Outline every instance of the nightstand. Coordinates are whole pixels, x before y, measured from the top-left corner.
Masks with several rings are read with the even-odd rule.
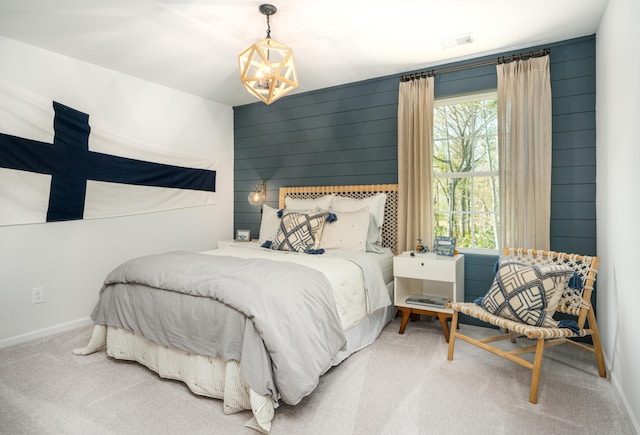
[[[412,257],[408,251],[393,258],[394,283],[394,305],[403,315],[399,333],[403,334],[410,316],[419,314],[438,317],[446,341],[448,342],[450,333],[447,321],[452,318],[453,311],[441,305],[431,305],[428,301],[421,303],[411,303],[406,300],[418,296],[431,296],[445,299],[449,301],[464,301],[464,255],[445,256],[432,253],[416,254]]]

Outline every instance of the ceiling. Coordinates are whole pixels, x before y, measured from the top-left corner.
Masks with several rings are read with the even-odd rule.
[[[278,11],[270,20],[272,38],[292,47],[300,86],[294,94],[362,80],[410,71],[474,57],[564,40],[595,33],[608,0],[272,0]],[[238,0],[1,0],[0,5],[0,35],[64,55],[231,106],[236,106],[258,101],[245,91],[239,80],[237,54],[266,35],[266,17],[257,10],[262,1]],[[473,43],[457,46],[452,43],[456,38],[465,39],[469,34]]]

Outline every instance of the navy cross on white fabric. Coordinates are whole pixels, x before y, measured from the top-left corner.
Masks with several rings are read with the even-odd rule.
[[[46,221],[50,222],[83,219],[87,180],[143,186],[150,186],[215,192],[216,171],[212,170],[175,166],[110,155],[89,150],[89,115],[58,103],[54,101],[54,139],[52,144],[0,133],[0,168],[5,168],[51,175],[51,186]]]

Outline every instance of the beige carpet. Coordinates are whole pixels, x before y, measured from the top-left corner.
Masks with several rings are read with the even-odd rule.
[[[454,362],[446,361],[447,347],[437,322],[422,321],[410,323],[404,335],[398,335],[399,324],[397,319],[387,326],[376,343],[352,356],[323,376],[316,391],[296,406],[283,405],[277,408],[272,431],[273,435],[324,434],[634,434],[608,380],[597,377],[595,361],[590,354],[565,346],[549,349],[545,360],[537,405],[528,404],[530,371],[462,342],[457,343]],[[258,434],[243,425],[251,416],[249,412],[224,416],[221,401],[195,396],[180,382],[163,380],[139,364],[110,359],[104,352],[82,357],[72,354],[72,349],[85,346],[92,328],[84,328],[0,350],[0,434]],[[480,336],[484,329],[463,325],[466,330]]]

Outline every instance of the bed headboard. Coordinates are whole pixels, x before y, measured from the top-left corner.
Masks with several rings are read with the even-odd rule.
[[[385,205],[384,220],[382,231],[382,245],[391,249],[394,254],[397,254],[397,219],[398,201],[397,184],[379,184],[375,185],[357,185],[335,186],[313,186],[291,187],[280,187],[279,194],[279,207],[283,209],[285,197],[289,197],[299,199],[310,199],[329,194],[334,194],[345,197],[360,199],[380,193],[385,193],[387,197]]]

